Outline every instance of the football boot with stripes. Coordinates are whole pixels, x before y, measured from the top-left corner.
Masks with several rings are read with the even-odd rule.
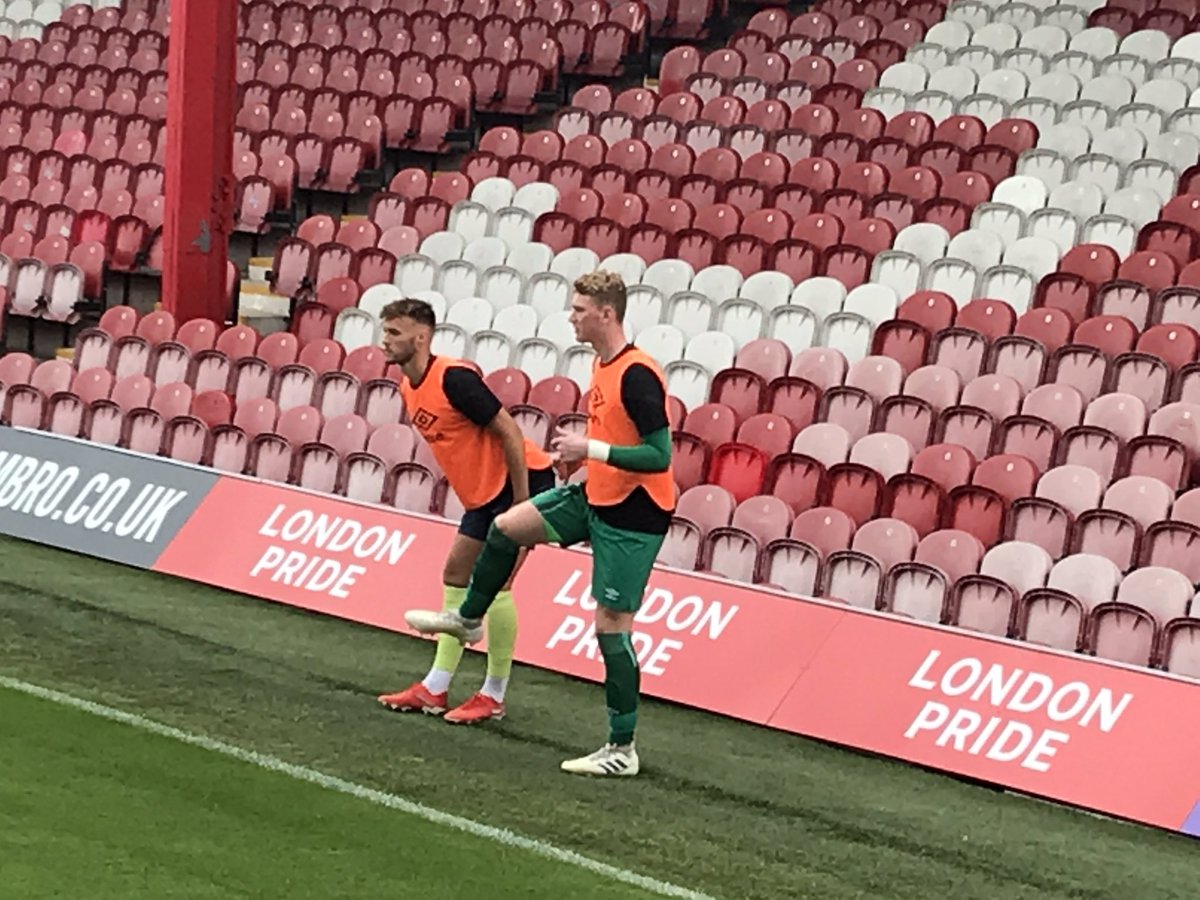
[[[639,773],[639,760],[634,744],[621,746],[609,743],[591,754],[580,758],[564,761],[561,765],[562,771],[574,774],[602,776],[633,776]]]

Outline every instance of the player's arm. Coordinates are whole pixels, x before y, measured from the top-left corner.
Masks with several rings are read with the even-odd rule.
[[[474,423],[489,430],[500,439],[514,495],[514,502],[521,502],[529,498],[529,487],[524,435],[515,421],[476,372],[468,368],[455,366],[447,369],[444,376],[443,389],[452,406]]]
[[[502,408],[486,427],[498,436],[502,443],[505,460],[513,490],[513,502],[518,503],[529,499],[530,493],[524,434],[507,410]]]
[[[640,442],[633,445],[610,445],[594,440],[588,440],[587,456],[599,460],[624,470],[651,473],[664,472],[669,468],[671,457],[671,437],[667,415],[665,393],[661,382],[648,367],[641,364],[633,364],[622,374],[621,399],[625,409],[638,431]]]

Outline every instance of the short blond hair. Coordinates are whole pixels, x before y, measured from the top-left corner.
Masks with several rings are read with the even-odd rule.
[[[577,293],[589,297],[599,306],[607,306],[614,309],[618,322],[623,322],[627,304],[627,291],[623,279],[619,274],[604,270],[598,270],[579,277],[574,284],[574,289]]]

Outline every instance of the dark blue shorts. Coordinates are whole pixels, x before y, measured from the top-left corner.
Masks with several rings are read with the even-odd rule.
[[[489,528],[496,517],[510,508],[512,504],[512,482],[506,481],[504,488],[495,498],[482,506],[465,512],[459,524],[458,532],[467,537],[482,541],[486,539]],[[531,497],[554,488],[556,483],[554,469],[548,468],[543,470],[529,470],[528,474]]]

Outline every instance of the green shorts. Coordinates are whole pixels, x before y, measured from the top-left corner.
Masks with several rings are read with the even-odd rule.
[[[590,541],[593,555],[592,594],[597,603],[616,612],[636,612],[640,607],[650,574],[666,535],[653,534],[614,528],[601,520],[587,501],[582,485],[568,484],[537,495],[531,501],[543,517],[550,541],[565,547],[585,541]]]

